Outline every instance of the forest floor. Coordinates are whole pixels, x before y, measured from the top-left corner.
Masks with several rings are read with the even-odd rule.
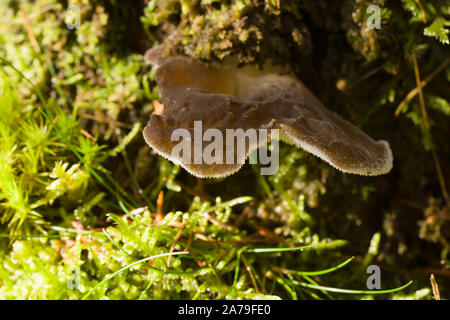
[[[104,0],[9,0],[0,2],[0,299],[434,299],[430,278],[433,273],[443,299],[450,296],[450,205],[447,192],[450,184],[450,51],[449,47],[450,5],[441,1],[346,1],[198,0],[126,1]],[[214,64],[233,56],[242,64],[263,64],[267,59],[288,63],[299,78],[327,107],[375,138],[389,141],[395,158],[392,172],[375,178],[344,174],[304,151],[288,144],[280,143],[280,170],[273,176],[260,176],[257,165],[246,164],[238,173],[223,179],[199,179],[150,150],[141,135],[159,97],[153,68],[143,60],[146,50],[161,42],[169,51]],[[366,27],[373,14],[366,9],[373,3],[380,9],[380,29]],[[374,268],[378,266],[382,276],[379,290],[368,287]]]

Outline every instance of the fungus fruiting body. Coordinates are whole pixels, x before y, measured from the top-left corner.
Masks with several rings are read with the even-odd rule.
[[[393,160],[389,144],[385,141],[375,141],[355,126],[325,108],[319,100],[288,70],[278,67],[270,66],[260,70],[252,66],[238,67],[230,63],[223,63],[220,67],[209,66],[184,56],[165,56],[161,47],[157,47],[147,51],[146,60],[156,68],[156,78],[163,108],[152,114],[149,122],[144,130],[144,136],[147,143],[161,155],[180,165],[193,174],[199,177],[222,177],[232,174],[241,168],[245,159],[236,159],[236,163],[214,164],[184,162],[182,158],[173,156],[172,152],[178,142],[172,140],[172,133],[177,129],[186,129],[194,135],[194,122],[202,121],[202,130],[214,129],[219,130],[225,137],[227,129],[265,129],[269,130],[277,129],[280,133],[280,139],[303,149],[322,159],[343,172],[370,176],[388,173],[391,169]],[[248,157],[251,151],[259,147],[261,142],[253,143],[246,141],[244,158]],[[230,150],[222,150],[225,155]]]

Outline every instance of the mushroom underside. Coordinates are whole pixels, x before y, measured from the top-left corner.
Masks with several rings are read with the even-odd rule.
[[[283,70],[271,67],[262,71],[250,66],[239,68],[226,64],[220,67],[213,67],[204,65],[184,56],[163,57],[160,50],[152,49],[147,57],[156,68],[156,77],[164,110],[159,114],[153,113],[144,131],[145,140],[157,153],[180,165],[192,174],[201,178],[229,176],[241,168],[252,151],[266,143],[265,139],[243,139],[244,152],[237,152],[237,143],[228,146],[226,139],[228,130],[246,132],[263,129],[267,130],[269,138],[276,128],[281,140],[301,148],[320,158],[343,172],[370,176],[388,173],[392,167],[392,153],[386,141],[375,141],[355,126],[325,108],[319,100],[297,79]],[[171,138],[176,129],[181,129],[192,139],[202,136],[213,128],[216,134],[223,136],[222,150],[215,149],[223,155],[234,152],[234,162],[211,163],[188,161],[182,156],[174,155],[173,151],[179,144],[179,140]],[[209,137],[211,142],[191,143],[189,147],[192,159],[211,151],[211,143],[216,141]],[[201,122],[201,128],[195,126]]]

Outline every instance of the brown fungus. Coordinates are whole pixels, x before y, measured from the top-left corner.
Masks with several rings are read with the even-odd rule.
[[[187,129],[194,136],[194,121],[202,121],[202,131],[213,128],[217,129],[225,136],[226,129],[268,129],[279,129],[280,139],[303,149],[322,159],[343,172],[371,176],[385,174],[391,170],[393,158],[389,145],[386,141],[375,141],[355,126],[325,108],[319,100],[291,73],[276,67],[266,68],[262,71],[252,66],[238,68],[230,64],[224,64],[220,67],[208,66],[184,56],[164,56],[162,48],[157,47],[149,50],[146,55],[146,60],[156,68],[156,78],[163,108],[152,114],[149,122],[144,131],[144,136],[147,143],[161,155],[178,164],[194,175],[200,177],[222,177],[230,175],[239,170],[252,150],[258,148],[258,143],[252,145],[246,141],[244,159],[236,159],[235,164],[199,163],[184,161],[182,157],[173,156],[172,151],[179,141],[172,141],[172,134],[176,128]],[[193,145],[191,151],[195,153]]]

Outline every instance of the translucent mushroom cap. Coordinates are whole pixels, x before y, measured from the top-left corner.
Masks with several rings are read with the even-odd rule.
[[[160,46],[147,51],[146,60],[156,68],[156,79],[164,108],[152,114],[150,120],[144,130],[144,139],[159,154],[180,165],[195,176],[202,177],[223,177],[232,174],[241,168],[245,159],[238,159],[235,164],[203,164],[184,163],[182,159],[172,156],[172,150],[178,142],[171,139],[173,131],[180,128],[188,129],[193,135],[194,121],[202,121],[202,130],[214,128],[225,134],[226,129],[279,129],[281,140],[303,149],[320,158],[339,170],[348,173],[371,176],[385,174],[391,170],[393,159],[389,144],[385,141],[375,141],[358,128],[327,109],[323,105],[294,75],[280,68],[270,67],[260,70],[252,66],[239,68],[231,64],[223,64],[218,67],[208,66],[184,56],[165,56]],[[259,145],[246,144],[245,158]]]

